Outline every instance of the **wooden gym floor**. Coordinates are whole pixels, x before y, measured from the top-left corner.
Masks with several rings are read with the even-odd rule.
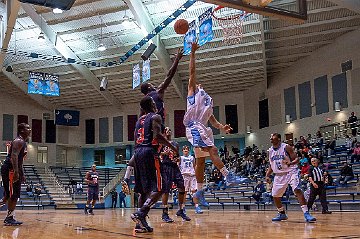
[[[82,210],[71,210],[17,211],[16,218],[23,221],[23,225],[16,227],[11,227],[0,225],[0,239],[8,239],[24,238],[28,239],[37,238],[47,239],[78,238],[195,238],[285,238],[289,239],[302,238],[360,238],[359,212],[353,213],[344,213],[336,212],[331,215],[323,215],[319,213],[314,213],[318,220],[315,224],[304,223],[302,212],[298,211],[289,211],[289,221],[273,223],[270,219],[275,215],[275,211],[270,212],[242,211],[206,211],[201,215],[196,215],[193,210],[188,209],[188,215],[193,219],[189,222],[183,222],[174,216],[176,210],[170,210],[170,215],[176,220],[171,225],[161,222],[161,210],[155,209],[150,212],[150,222],[154,229],[154,233],[138,234],[133,233],[134,224],[129,217],[134,209],[107,209],[105,210],[96,210],[94,216],[84,215]],[[0,219],[5,218],[5,212],[0,212]]]

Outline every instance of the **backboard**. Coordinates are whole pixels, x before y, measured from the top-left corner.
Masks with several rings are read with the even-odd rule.
[[[307,20],[307,5],[306,0],[274,0],[264,7],[257,6],[251,5],[242,0],[201,0],[205,2],[226,7],[228,7],[243,10],[248,12],[260,14],[261,15],[273,17],[281,19],[292,20],[303,22]]]

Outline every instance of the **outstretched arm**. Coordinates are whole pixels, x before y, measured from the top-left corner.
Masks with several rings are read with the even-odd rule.
[[[196,67],[195,60],[196,58],[195,53],[196,51],[199,47],[197,43],[193,41],[192,46],[192,47],[190,55],[190,62],[189,69],[190,73],[188,87],[188,96],[193,96],[196,90]]]
[[[179,47],[177,54],[173,63],[167,74],[166,78],[165,78],[164,82],[161,83],[158,87],[158,92],[161,97],[163,97],[165,91],[170,84],[172,79],[176,72],[179,62],[183,55],[183,49],[180,49]]]
[[[161,128],[162,120],[160,116],[156,114],[152,118],[152,129],[154,138],[156,138],[159,144],[161,144],[167,146],[172,150],[174,151],[176,155],[180,155],[179,154],[178,148],[173,145],[165,138],[161,132]]]
[[[211,115],[210,119],[209,120],[212,126],[223,131],[227,133],[231,133],[229,132],[233,129],[229,126],[231,125],[226,124],[224,125],[217,121],[217,120],[214,115]]]

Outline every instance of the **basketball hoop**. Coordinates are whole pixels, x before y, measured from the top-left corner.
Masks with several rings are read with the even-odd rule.
[[[213,18],[217,20],[218,23],[222,29],[223,36],[223,40],[224,44],[230,45],[234,44],[238,44],[241,42],[243,35],[243,24],[244,20],[252,14],[241,10],[233,9],[221,6],[218,6],[213,10],[212,14]]]

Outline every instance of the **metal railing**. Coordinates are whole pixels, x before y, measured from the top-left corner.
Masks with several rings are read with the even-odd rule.
[[[52,183],[53,187],[56,191],[56,193],[59,197],[61,201],[65,200],[70,198],[68,194],[64,189],[64,187],[61,182],[58,181],[56,176],[51,170],[49,167],[45,166],[45,173],[50,179]]]
[[[105,198],[122,180],[125,172],[126,170],[126,168],[120,170],[116,176],[112,179],[110,181],[103,189],[103,198]]]

